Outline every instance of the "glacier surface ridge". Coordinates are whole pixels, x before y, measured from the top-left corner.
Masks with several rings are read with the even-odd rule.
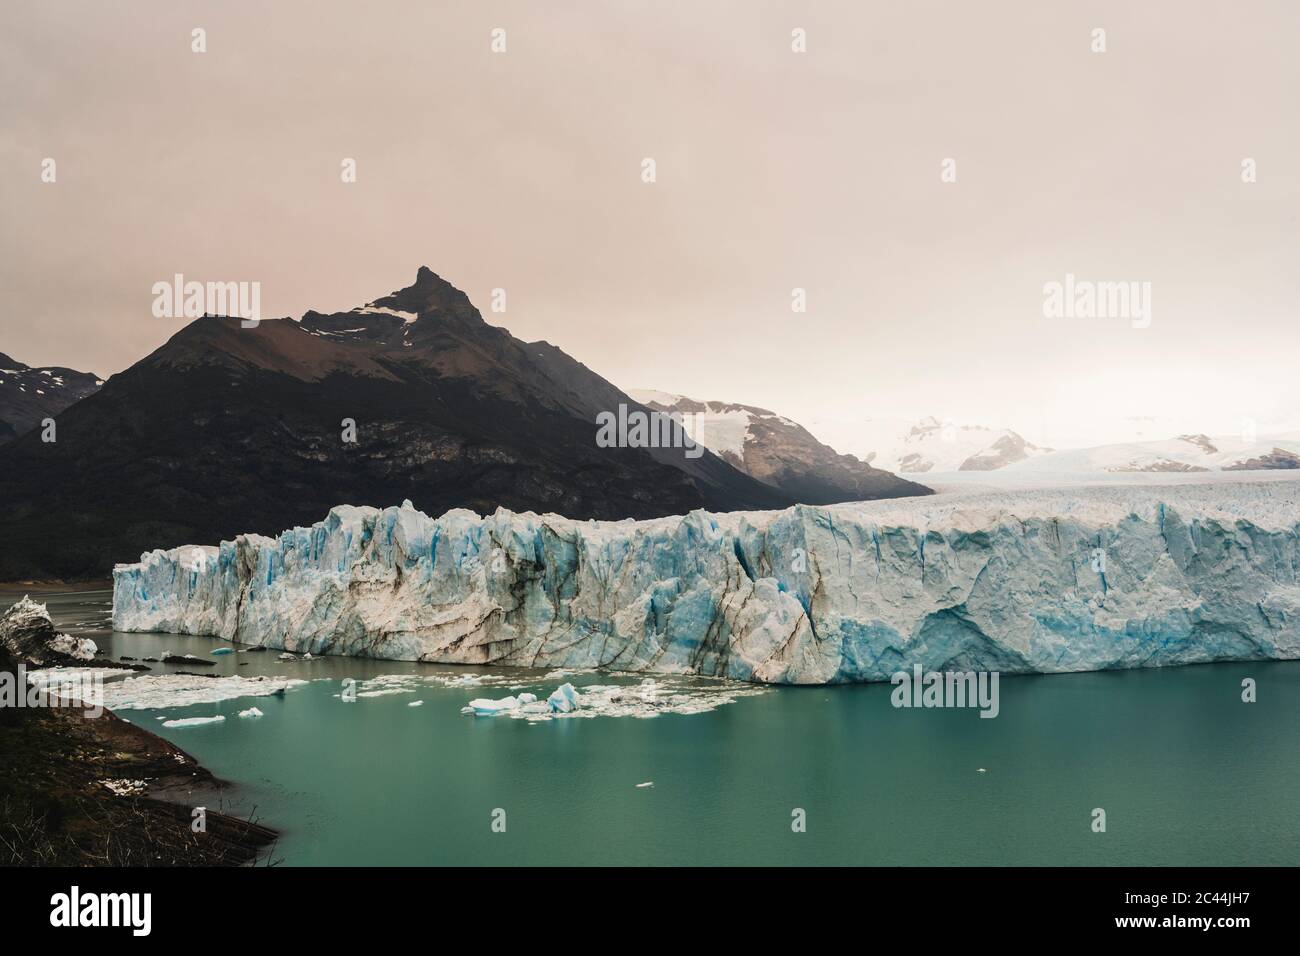
[[[219,545],[153,551],[114,569],[114,629],[204,635],[291,651],[430,662],[702,675],[766,683],[813,684],[886,680],[907,669],[1053,673],[1222,661],[1300,659],[1300,482],[1224,484],[982,491],[769,512],[707,513],[640,521],[598,522],[499,510],[485,517],[459,508],[432,519],[409,504],[384,509],[339,505],[322,521],[272,537],[248,534]]]

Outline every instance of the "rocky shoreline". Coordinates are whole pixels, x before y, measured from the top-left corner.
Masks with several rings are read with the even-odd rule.
[[[15,706],[13,680],[20,673],[69,662],[53,647],[68,646],[67,635],[57,634],[43,606],[24,599],[0,617],[0,671],[11,688],[0,709],[0,865],[67,866],[217,866],[269,862],[277,832],[252,820],[242,820],[208,806],[226,785],[184,750],[105,709],[62,698],[53,706]]]

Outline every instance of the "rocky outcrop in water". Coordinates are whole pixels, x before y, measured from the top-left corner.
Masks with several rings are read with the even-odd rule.
[[[94,659],[98,649],[92,640],[58,633],[52,623],[45,605],[37,603],[26,596],[0,615],[0,644],[12,659],[30,668],[57,666],[83,666]],[[107,663],[103,666],[126,666]]]

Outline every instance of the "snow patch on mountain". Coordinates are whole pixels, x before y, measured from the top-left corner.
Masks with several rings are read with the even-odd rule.
[[[690,437],[734,464],[743,464],[745,445],[751,436],[753,423],[760,418],[770,418],[789,424],[793,424],[769,411],[756,407],[716,401],[697,401],[683,396],[652,390],[632,389],[627,393],[636,401],[660,411],[676,411],[682,413],[684,426]]]
[[[717,401],[699,401],[685,396],[649,390],[634,390],[628,394],[654,411],[681,416],[683,425],[693,438],[748,475],[786,492],[797,502],[815,504],[928,494],[927,488],[870,465],[824,443],[798,423],[761,407]]]

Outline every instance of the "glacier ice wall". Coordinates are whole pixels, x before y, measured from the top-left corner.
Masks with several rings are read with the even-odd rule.
[[[917,662],[927,669],[988,669],[1007,673],[1060,672],[1229,660],[1300,658],[1300,482],[973,493],[752,513],[690,515],[645,521],[589,522],[501,510],[485,518],[461,509],[433,519],[411,507],[334,507],[325,520],[278,536],[244,535],[215,547],[156,550],[114,570],[114,625],[117,629],[202,634],[292,651],[442,662],[701,674],[763,682],[812,683],[883,680]]]

